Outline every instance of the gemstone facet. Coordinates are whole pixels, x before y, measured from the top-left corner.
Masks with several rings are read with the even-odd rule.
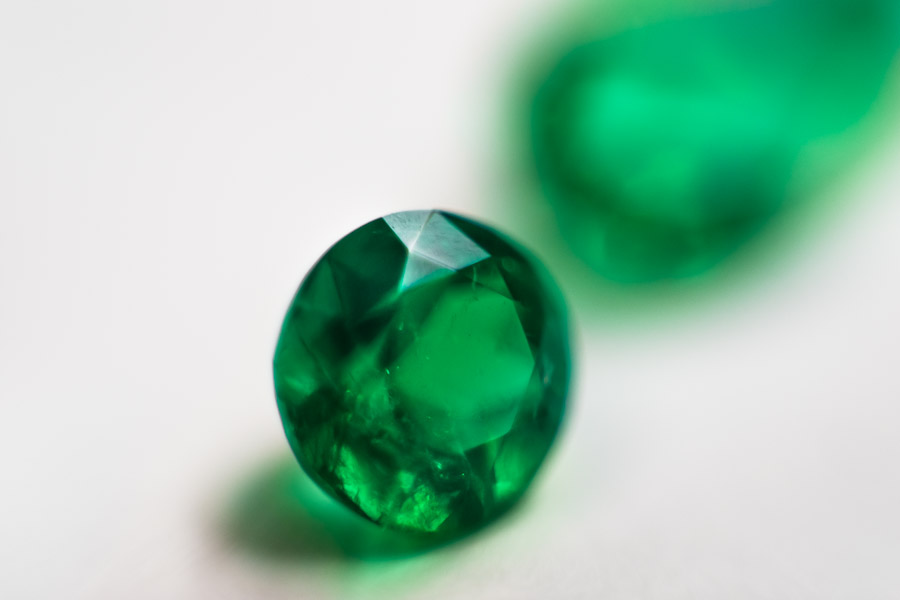
[[[568,329],[565,309],[558,290],[542,266],[526,251],[493,229],[456,215],[435,211],[412,211],[393,214],[366,224],[340,240],[315,265],[301,285],[285,317],[274,358],[274,378],[278,406],[290,445],[303,468],[323,489],[366,518],[388,527],[450,538],[475,529],[499,515],[522,496],[550,448],[563,416],[569,373]]]

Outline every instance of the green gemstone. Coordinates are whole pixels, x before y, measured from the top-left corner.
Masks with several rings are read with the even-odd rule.
[[[435,211],[412,211],[393,214],[366,224],[340,240],[318,262],[303,281],[287,313],[273,360],[277,402],[288,440],[301,465],[323,489],[368,519],[392,528],[451,537],[473,530],[499,515],[522,496],[550,448],[563,416],[569,373],[568,336],[565,310],[557,289],[541,265],[517,244],[486,226],[452,214]]]
[[[556,210],[563,232],[575,251],[607,279],[631,282],[695,275],[717,264],[763,227],[784,204],[797,158],[811,142],[837,136],[862,119],[875,100],[900,44],[900,12],[896,0],[781,0],[762,7],[666,21],[575,44],[541,82],[531,110],[532,148],[543,189]]]

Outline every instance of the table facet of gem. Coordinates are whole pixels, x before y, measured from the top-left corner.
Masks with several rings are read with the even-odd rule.
[[[504,512],[524,494],[555,438],[564,412],[570,368],[566,309],[556,286],[540,263],[514,242],[490,228],[454,214],[436,211],[411,211],[389,215],[366,224],[340,240],[316,264],[303,281],[285,317],[274,359],[274,378],[278,406],[290,445],[303,468],[324,490],[366,518],[388,527],[451,538],[482,526]]]

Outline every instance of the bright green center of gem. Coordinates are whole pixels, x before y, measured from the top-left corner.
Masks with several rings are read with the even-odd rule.
[[[566,314],[556,288],[542,267],[524,250],[492,229],[455,215],[434,211],[414,211],[389,215],[361,227],[338,242],[316,264],[301,285],[286,316],[274,358],[276,395],[287,437],[302,466],[321,487],[370,520],[395,528],[454,536],[476,528],[500,514],[524,493],[555,438],[563,414],[569,373]]]

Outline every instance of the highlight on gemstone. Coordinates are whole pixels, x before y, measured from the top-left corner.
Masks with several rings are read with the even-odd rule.
[[[273,361],[277,403],[289,443],[302,467],[320,487],[361,515],[384,526],[444,538],[455,537],[484,525],[513,505],[525,492],[555,439],[564,411],[570,370],[567,319],[564,304],[553,280],[531,254],[499,232],[461,216],[439,211],[414,211],[392,214],[366,224],[340,240],[313,267],[300,286],[286,314]]]
[[[536,76],[530,111],[530,147],[542,191],[556,212],[562,230],[572,249],[603,277],[620,282],[639,282],[690,276],[704,272],[734,252],[770,221],[790,198],[797,161],[812,144],[831,143],[866,116],[877,97],[900,47],[900,4],[894,0],[779,0],[756,3],[718,2],[714,8],[694,6],[682,16],[653,19],[631,17],[629,26],[616,30],[600,19],[600,34],[580,32],[555,45],[566,48]],[[627,3],[636,15],[641,3]],[[830,172],[821,164],[810,172]],[[837,154],[818,150],[814,157]],[[858,139],[848,146],[858,153]]]

